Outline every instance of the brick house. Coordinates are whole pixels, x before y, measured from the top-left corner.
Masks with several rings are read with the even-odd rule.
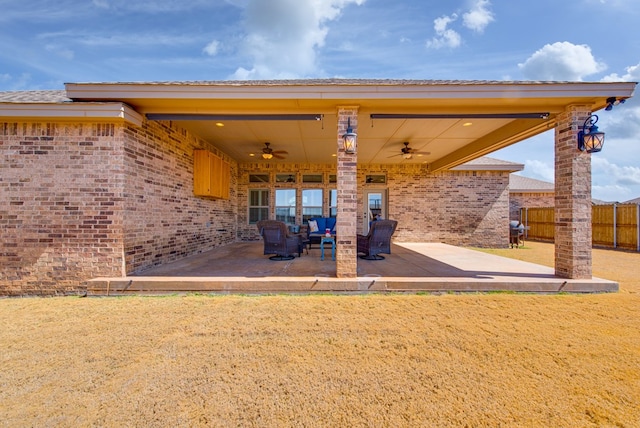
[[[553,183],[522,176],[515,174],[511,174],[509,181],[509,209],[510,213],[509,216],[511,220],[520,220],[520,214],[521,208],[530,208],[553,207],[555,203],[555,187]]]
[[[395,240],[506,247],[508,240],[510,166],[467,162],[555,127],[556,131],[556,169],[555,200],[557,224],[556,275],[568,278],[591,278],[590,199],[590,155],[576,150],[576,133],[590,113],[605,107],[607,97],[629,98],[636,83],[496,82],[360,80],[304,80],[296,81],[124,83],[69,83],[63,91],[0,92],[0,226],[0,295],[71,293],[82,289],[86,280],[99,276],[122,276],[241,240],[259,240],[254,223],[259,218],[281,218],[298,225],[310,214],[336,215],[338,236],[336,269],[338,278],[356,277],[356,233],[367,232],[367,207],[375,202],[385,217],[400,221]],[[358,136],[355,154],[346,153],[342,138],[350,126]],[[277,156],[263,158],[266,141]],[[409,156],[401,151],[407,141],[414,150]]]

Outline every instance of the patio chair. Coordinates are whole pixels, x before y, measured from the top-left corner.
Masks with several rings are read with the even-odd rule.
[[[391,238],[397,226],[397,221],[393,220],[379,220],[371,223],[369,232],[366,236],[358,234],[357,237],[357,252],[364,254],[359,258],[370,260],[382,260],[385,258],[379,253],[391,254],[390,243],[391,245]]]
[[[297,252],[299,258],[302,251],[302,239],[301,235],[290,234],[288,228],[284,222],[273,220],[262,220],[257,222],[257,227],[260,234],[263,238],[264,244],[264,255],[275,254],[269,259],[278,261],[285,260],[292,260]]]

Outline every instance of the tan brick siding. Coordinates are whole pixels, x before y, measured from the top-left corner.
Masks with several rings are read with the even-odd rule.
[[[384,188],[388,189],[389,218],[400,221],[394,238],[398,241],[413,242],[441,242],[457,245],[488,247],[505,247],[508,243],[509,198],[508,189],[508,172],[484,172],[452,171],[435,174],[429,174],[422,165],[380,165],[358,166],[358,213],[364,212],[363,194],[366,187]],[[281,187],[301,189],[315,187],[324,188],[325,211],[330,190],[338,187],[334,184],[310,185],[299,182],[303,173],[323,173],[326,179],[329,174],[336,174],[335,165],[291,164],[258,162],[239,165],[238,196],[238,236],[240,240],[260,240],[255,225],[248,225],[248,188],[269,188],[273,197],[274,189]],[[275,173],[299,173],[296,184],[273,184]],[[247,182],[250,173],[271,173],[271,180],[269,184],[252,185]],[[366,185],[367,174],[386,174],[387,185]],[[357,223],[358,233],[362,233],[363,226],[360,217]],[[302,214],[298,212],[298,224]]]
[[[148,122],[141,128],[115,123],[0,123],[0,226],[2,233],[0,244],[0,295],[65,294],[81,291],[87,279],[102,276],[120,276],[232,242],[236,239],[236,163],[209,145],[167,124]],[[231,197],[228,201],[193,197],[193,151],[196,147],[211,150],[231,163]]]
[[[15,123],[1,123],[0,129],[0,226],[2,237],[0,244],[0,294],[7,295],[39,294],[44,295],[71,293],[77,291],[81,280],[95,276],[120,274],[122,267],[122,206],[118,202],[122,200],[122,147],[112,142],[121,137],[121,128],[113,124]]]
[[[87,278],[142,273],[146,268],[168,262],[238,240],[259,240],[256,227],[248,224],[248,189],[269,188],[274,206],[275,188],[324,188],[324,215],[328,215],[329,189],[337,189],[337,183],[329,183],[329,175],[337,173],[335,164],[294,164],[263,162],[238,164],[222,152],[167,122],[146,122],[140,127],[119,123],[0,123],[0,226],[3,234],[0,243],[0,295],[63,294],[81,291]],[[442,242],[458,245],[506,246],[508,241],[508,174],[496,172],[450,172],[431,174],[420,164],[359,166],[357,173],[357,213],[362,213],[366,174],[385,174],[387,178],[389,217],[400,221],[395,240]],[[193,149],[208,149],[231,164],[230,200],[219,200],[193,197]],[[248,182],[249,173],[271,173],[271,183],[257,186]],[[298,179],[295,185],[273,183],[275,173],[294,173]],[[323,184],[302,183],[303,173],[323,173]],[[357,231],[362,234],[362,219],[357,218]],[[298,208],[297,217],[301,220],[302,210]]]
[[[125,150],[124,163],[126,192],[125,197],[124,221],[126,268],[128,274],[142,271],[146,268],[171,261],[236,241],[236,187],[237,163],[212,146],[165,122],[147,122],[143,128],[127,127],[125,131]],[[222,200],[194,197],[193,192],[193,149],[208,149],[231,164],[230,199]]]
[[[558,125],[555,130],[555,235],[555,272],[557,276],[576,279],[592,277],[592,237],[591,218],[592,214],[591,197],[591,155],[585,152],[580,152],[577,148],[577,133],[590,113],[589,106],[572,105],[557,117]]]

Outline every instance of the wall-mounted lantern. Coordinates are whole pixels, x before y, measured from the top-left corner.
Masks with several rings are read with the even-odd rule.
[[[353,132],[350,123],[350,118],[348,118],[347,132],[343,136],[344,145],[345,153],[350,154],[355,154],[356,152],[357,134]]]
[[[599,131],[596,125],[598,119],[598,115],[590,115],[585,121],[583,125],[582,130],[578,132],[578,149],[589,153],[593,153],[601,151],[604,141],[605,136],[604,132]]]

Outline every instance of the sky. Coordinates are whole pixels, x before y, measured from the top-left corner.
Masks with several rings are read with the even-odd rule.
[[[63,89],[64,82],[117,82],[319,78],[488,80],[627,81],[640,82],[640,0],[226,0],[0,0],[0,91],[51,89]],[[633,98],[609,111],[598,111],[600,130],[607,134],[603,151],[592,155],[592,196],[598,200],[623,202],[640,196],[640,92]],[[553,130],[494,153],[489,156],[526,164],[521,175],[552,182],[554,177]]]

